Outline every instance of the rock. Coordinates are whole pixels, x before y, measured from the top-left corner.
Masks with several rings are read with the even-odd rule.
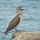
[[[18,32],[14,32],[12,35],[12,39],[16,37],[16,36],[21,34],[23,32],[28,32],[25,30],[21,30]],[[19,32],[20,32],[20,33],[19,34]]]
[[[16,37],[11,40],[40,40],[40,32],[16,32],[14,34],[15,36]]]

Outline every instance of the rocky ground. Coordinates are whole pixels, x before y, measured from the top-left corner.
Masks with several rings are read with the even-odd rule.
[[[40,40],[40,32],[15,32],[14,35],[16,37],[11,40]]]

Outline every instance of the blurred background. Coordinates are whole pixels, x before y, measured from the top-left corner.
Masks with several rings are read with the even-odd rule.
[[[12,34],[10,32],[9,34],[6,39],[5,37],[4,39],[3,34],[4,33],[1,33],[2,32],[6,31],[7,28],[9,23],[14,17],[16,14],[16,6],[20,6],[19,5],[23,6],[24,9],[27,9],[21,14],[23,14],[22,19],[20,23],[16,28],[17,29],[13,29],[13,31],[17,31],[24,30],[34,32],[40,32],[40,0],[0,0],[0,34],[0,40],[9,40],[9,37],[10,39]],[[11,34],[11,35],[10,36],[10,34]],[[3,38],[2,39],[2,37],[3,37]]]

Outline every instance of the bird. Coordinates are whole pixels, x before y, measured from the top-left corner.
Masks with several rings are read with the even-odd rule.
[[[6,34],[11,30],[15,28],[20,22],[21,18],[20,15],[22,15],[22,11],[25,10],[21,8],[23,7],[21,6],[18,7],[17,5],[16,10],[16,16],[10,21],[7,29],[4,33]]]

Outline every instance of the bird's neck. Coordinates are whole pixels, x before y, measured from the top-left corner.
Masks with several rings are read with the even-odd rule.
[[[15,15],[20,17],[21,16],[21,12],[16,11],[18,12],[15,13],[17,14]]]
[[[23,12],[19,10],[16,10],[16,14],[19,15]]]
[[[21,15],[21,13],[17,12],[16,14],[17,16]]]
[[[18,14],[16,14],[16,16],[21,16]]]

